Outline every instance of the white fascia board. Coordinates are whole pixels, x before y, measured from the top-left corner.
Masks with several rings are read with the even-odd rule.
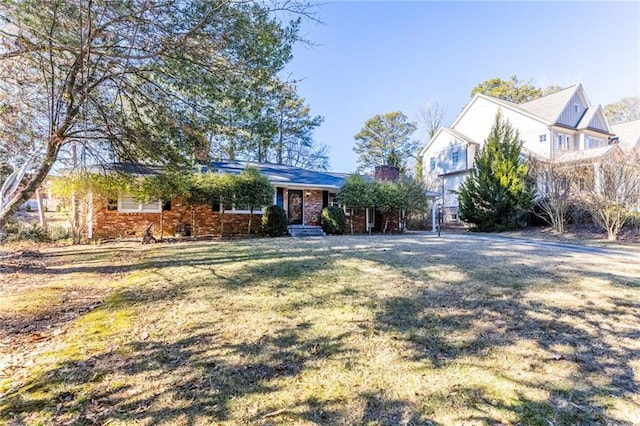
[[[587,108],[591,106],[591,104],[581,83],[579,83],[577,89],[576,87],[576,91],[582,99],[587,107]]]
[[[440,126],[436,132],[433,137],[431,137],[429,141],[425,147],[423,147],[419,154],[419,156],[423,156],[428,150],[429,148],[434,142],[440,134],[444,131],[445,127],[441,126]]]
[[[477,100],[481,98],[488,101],[493,103],[501,107],[522,115],[537,121],[549,127],[552,123],[549,122],[534,114],[528,112],[521,108],[516,108],[508,103],[496,98],[491,97],[483,94],[478,93],[474,97],[470,103],[466,106],[450,127],[454,130],[458,123]]]
[[[315,190],[313,189],[320,190],[337,190],[341,188],[333,185],[318,185],[290,183],[271,182],[272,186],[277,187],[281,187],[289,189]]]

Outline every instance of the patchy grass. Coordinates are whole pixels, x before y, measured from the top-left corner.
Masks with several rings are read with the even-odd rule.
[[[505,241],[410,235],[381,237],[329,237],[321,239],[270,239],[145,245],[116,245],[41,249],[34,267],[11,269],[0,281],[0,421],[9,424],[318,424],[488,424],[557,425],[640,424],[639,376],[640,372],[640,266],[637,259],[568,252]]]

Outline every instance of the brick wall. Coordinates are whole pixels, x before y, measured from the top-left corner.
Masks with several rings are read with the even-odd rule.
[[[172,200],[171,209],[162,213],[162,221],[160,213],[121,213],[117,211],[107,209],[107,198],[100,196],[95,196],[93,206],[93,240],[114,238],[141,237],[142,233],[149,223],[153,223],[152,233],[156,238],[160,237],[162,228],[162,237],[168,237],[179,236],[179,227],[185,225],[191,229],[191,236],[214,235],[232,235],[247,234],[249,214],[238,214],[213,212],[210,205],[203,205],[191,206],[178,199]],[[323,206],[323,190],[303,190],[304,210],[304,224],[310,224],[312,216],[316,215],[320,217]],[[354,233],[366,233],[365,212],[361,210],[353,213],[351,218],[347,217],[347,234],[351,229],[349,221],[353,221],[353,227]],[[252,218],[251,233],[261,233],[261,214],[254,214]],[[288,193],[286,187],[283,192],[285,212],[287,211]],[[397,220],[389,223],[389,231],[397,227]],[[221,218],[225,222],[221,230]]]
[[[383,232],[385,219],[388,217],[389,220],[387,226],[387,233],[395,233],[400,231],[399,224],[399,211],[393,211],[386,214],[382,214],[376,210],[376,217],[375,226],[372,230],[372,232]],[[347,233],[351,232],[350,220],[353,222],[353,233],[366,233],[366,214],[364,209],[355,211],[352,215],[347,217]]]
[[[400,173],[398,168],[390,166],[383,165],[381,166],[376,166],[374,170],[374,179],[377,181],[396,181],[399,177]]]
[[[303,215],[304,224],[311,224],[311,218],[315,216],[320,219],[321,214],[323,206],[323,190],[306,190],[303,192],[304,204],[304,217]]]
[[[248,229],[249,214],[238,214],[213,212],[210,205],[203,205],[191,206],[178,199],[172,201],[171,210],[162,212],[162,231],[164,237],[177,236],[179,227],[185,224],[190,227],[192,236],[203,235],[228,235],[246,234]],[[153,223],[152,233],[158,238],[161,234],[161,213],[122,213],[107,209],[107,200],[103,197],[95,197],[93,208],[93,240],[123,237],[141,237],[143,231],[149,223]],[[261,214],[252,215],[251,233],[260,233],[261,223]],[[221,219],[223,219],[223,229],[221,229]]]
[[[396,209],[390,212],[385,214],[378,213],[377,221],[376,226],[380,228],[375,230],[382,232],[384,229],[385,222],[388,218],[387,229],[387,233],[396,233],[400,231],[399,224],[400,222],[399,217],[399,213]]]
[[[353,224],[353,233],[366,233],[366,214],[364,210],[357,210],[354,212],[352,212],[351,216],[347,216],[347,233],[351,232],[351,224]]]

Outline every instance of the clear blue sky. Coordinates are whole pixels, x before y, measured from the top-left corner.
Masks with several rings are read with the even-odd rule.
[[[366,120],[378,114],[399,110],[417,122],[420,105],[436,100],[447,108],[446,125],[450,124],[469,100],[472,88],[480,82],[495,77],[507,79],[512,75],[542,87],[553,84],[565,87],[582,82],[591,103],[605,105],[626,96],[640,96],[640,2],[426,2],[332,2],[319,6],[317,16],[324,24],[304,23],[303,33],[315,46],[298,45],[286,72],[299,79],[298,90],[311,106],[312,113],[324,116],[326,121],[315,131],[315,139],[330,146],[330,170],[350,172],[357,168],[353,136],[362,128]],[[426,142],[425,130],[420,126],[414,137]]]

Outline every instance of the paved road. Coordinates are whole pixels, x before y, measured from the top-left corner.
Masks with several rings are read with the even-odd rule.
[[[582,245],[562,242],[549,241],[534,239],[530,239],[519,237],[506,237],[474,233],[454,234],[456,233],[443,233],[441,238],[469,241],[475,241],[479,240],[484,241],[506,243],[513,243],[545,248],[556,248],[571,252],[580,253],[584,253],[616,257],[622,257],[640,260],[640,252],[628,251],[620,249],[615,249]],[[430,232],[421,232],[420,234],[433,236],[437,238],[437,235]]]

